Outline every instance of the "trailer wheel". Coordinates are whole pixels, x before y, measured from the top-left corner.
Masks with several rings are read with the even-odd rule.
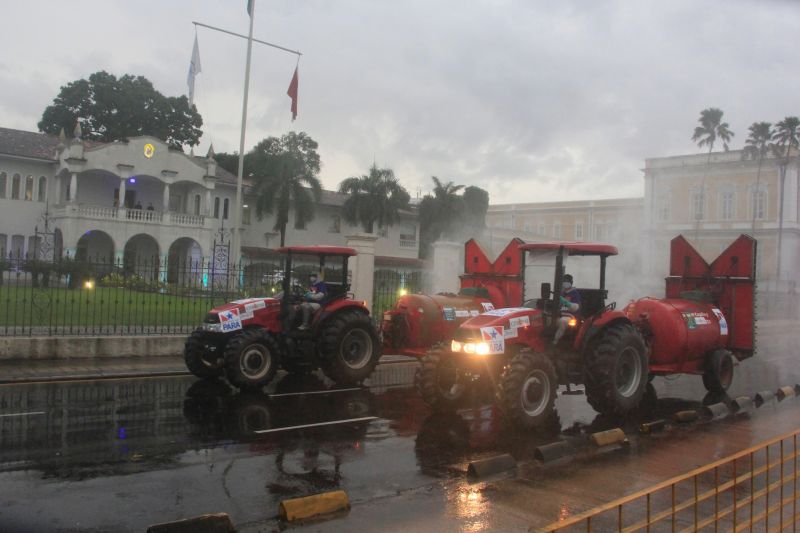
[[[368,315],[360,312],[344,311],[330,319],[323,326],[321,332],[320,350],[322,371],[331,379],[338,384],[354,384],[359,383],[370,376],[378,362],[381,354],[379,337]]]
[[[229,382],[240,389],[251,389],[260,388],[269,383],[276,373],[279,363],[279,348],[274,338],[266,331],[262,329],[248,329],[240,332],[230,339],[225,349],[225,373]]]
[[[526,351],[522,351],[513,358],[502,378],[500,398],[504,412],[513,426],[524,429],[535,429],[545,427],[556,417],[554,407],[558,385],[556,370],[551,360],[544,355]]]
[[[204,379],[211,379],[221,376],[224,370],[222,365],[217,360],[222,358],[223,346],[213,341],[207,333],[199,329],[191,333],[185,344],[184,353],[184,359],[188,370],[197,377]]]
[[[702,377],[703,383],[707,390],[714,394],[725,394],[733,381],[734,369],[733,357],[730,351],[723,349],[718,349],[711,354],[708,360],[706,369]]]
[[[415,375],[415,385],[422,398],[428,406],[437,411],[454,409],[464,397],[469,386],[465,381],[465,377],[458,367],[456,360],[452,357],[443,357],[439,351],[433,350],[423,357]]]
[[[586,353],[586,390],[587,400],[598,413],[609,415],[624,415],[639,405],[643,397],[648,381],[649,370],[645,345],[638,331],[631,324],[616,324],[608,327],[601,333],[600,337]]]

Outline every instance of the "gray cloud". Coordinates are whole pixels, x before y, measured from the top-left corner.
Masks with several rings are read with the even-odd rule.
[[[409,190],[428,189],[431,175],[488,188],[495,203],[636,195],[642,192],[641,168],[646,157],[696,151],[689,138],[701,108],[720,106],[737,135],[733,146],[741,146],[749,123],[800,113],[793,97],[800,87],[793,59],[794,24],[800,9],[794,2],[721,1],[559,2],[494,1],[429,3],[418,0],[390,3],[361,0],[285,2],[257,1],[255,36],[304,51],[300,66],[300,112],[297,122],[291,124],[286,89],[296,60],[292,56],[261,47],[254,48],[247,147],[264,137],[295,129],[306,131],[320,143],[324,185],[334,188],[343,177],[364,172],[373,161],[392,167]],[[4,36],[8,52],[0,61],[0,109],[3,125],[32,129],[60,85],[99,69],[144,74],[165,94],[183,94],[195,19],[246,33],[245,1],[116,3],[93,1],[49,4],[45,14],[40,5],[1,0],[2,11],[11,21]],[[213,140],[216,150],[237,150],[245,42],[201,28],[199,35],[203,72],[198,78],[197,104],[206,122],[202,150]]]

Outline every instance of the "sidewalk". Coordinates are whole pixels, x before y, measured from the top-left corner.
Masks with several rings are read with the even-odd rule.
[[[55,359],[51,360],[33,359],[28,361],[14,360],[0,360],[0,384],[68,380],[101,379],[189,375],[182,356],[160,356],[154,357],[77,358],[73,359]],[[380,360],[380,365],[395,363],[414,362],[411,358],[392,355],[383,355]]]

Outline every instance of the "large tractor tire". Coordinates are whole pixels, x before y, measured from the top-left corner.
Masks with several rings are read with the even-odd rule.
[[[703,383],[707,390],[711,393],[720,395],[725,394],[733,381],[734,369],[733,355],[727,349],[718,349],[711,354],[708,360],[706,369],[702,377]]]
[[[469,386],[464,380],[464,376],[459,370],[456,360],[452,357],[443,357],[438,350],[432,350],[422,359],[415,375],[415,384],[419,393],[427,405],[436,411],[445,411],[455,409],[465,396]]]
[[[191,333],[185,344],[184,353],[185,364],[190,372],[197,377],[204,379],[212,379],[221,376],[224,371],[224,366],[217,361],[222,358],[222,346],[214,341],[207,333],[199,329]],[[213,352],[210,348],[214,348]]]
[[[225,373],[228,380],[231,384],[241,389],[254,389],[261,388],[272,380],[279,366],[279,347],[274,338],[266,331],[262,329],[248,329],[240,332],[229,340],[224,351],[225,357]]]
[[[551,360],[544,355],[526,351],[522,351],[513,358],[501,379],[500,398],[500,406],[512,427],[525,430],[545,428],[549,427],[557,417],[555,410],[555,402],[558,385],[556,370]]]
[[[646,347],[640,334],[632,325],[623,323],[608,326],[586,352],[586,393],[589,404],[599,413],[606,415],[625,415],[639,405],[645,393],[649,372]]]
[[[378,335],[369,317],[364,313],[353,311],[344,311],[328,320],[322,327],[319,350],[321,358],[321,367],[326,376],[338,384],[358,384],[371,375],[381,356],[381,347]]]

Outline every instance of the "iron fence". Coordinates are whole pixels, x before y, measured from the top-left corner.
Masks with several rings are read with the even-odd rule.
[[[398,298],[404,294],[408,294],[422,292],[424,283],[423,272],[416,270],[394,270],[385,268],[375,269],[374,276],[372,310],[372,314],[375,320],[381,320],[384,311],[393,308]]]
[[[688,532],[693,531],[796,531],[800,518],[798,511],[798,440],[800,430],[795,430],[651,487],[577,515],[554,523],[540,530],[550,532],[586,531],[617,531],[621,532],[652,531]]]
[[[125,335],[146,335],[181,334],[191,332],[203,319],[210,308],[228,301],[251,296],[267,296],[278,292],[283,275],[281,264],[278,260],[220,268],[218,264],[201,259],[124,257],[118,260],[100,257],[84,258],[64,257],[49,261],[17,255],[0,259],[0,336]]]

